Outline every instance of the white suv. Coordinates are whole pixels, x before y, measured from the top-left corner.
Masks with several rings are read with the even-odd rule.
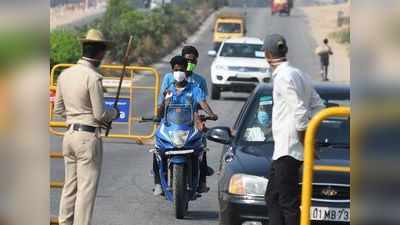
[[[252,92],[259,82],[269,82],[271,77],[271,69],[265,58],[263,50],[262,51],[263,41],[257,38],[245,37],[241,38],[234,38],[225,40],[221,45],[218,51],[210,50],[207,55],[216,57],[211,66],[212,93],[211,96],[212,99],[220,99],[220,93],[224,91],[241,92]]]

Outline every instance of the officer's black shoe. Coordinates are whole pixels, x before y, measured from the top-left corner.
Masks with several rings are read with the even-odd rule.
[[[207,169],[207,173],[206,176],[212,176],[214,174],[214,170],[210,167],[208,165]]]
[[[210,189],[205,182],[201,182],[198,188],[198,192],[201,193],[205,193],[209,191]]]

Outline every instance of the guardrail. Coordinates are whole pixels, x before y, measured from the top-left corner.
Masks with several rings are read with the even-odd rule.
[[[305,136],[304,154],[303,177],[302,185],[301,202],[301,214],[300,225],[310,225],[310,212],[312,193],[312,188],[313,176],[314,170],[319,171],[342,172],[350,173],[350,167],[344,166],[315,165],[314,164],[314,154],[315,148],[314,144],[315,137],[317,133],[318,128],[321,122],[328,117],[337,116],[345,117],[350,116],[350,107],[332,107],[323,110],[316,114],[311,120],[308,125]]]

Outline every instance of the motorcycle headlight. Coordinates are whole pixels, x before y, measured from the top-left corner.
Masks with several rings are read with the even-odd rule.
[[[268,179],[267,179],[263,177],[255,176],[243,174],[236,174],[231,177],[229,185],[229,193],[238,195],[242,195],[259,196],[261,197],[265,195],[266,190],[268,183]]]
[[[184,146],[188,137],[189,133],[189,131],[172,131],[168,133],[172,142],[176,147],[180,148]]]

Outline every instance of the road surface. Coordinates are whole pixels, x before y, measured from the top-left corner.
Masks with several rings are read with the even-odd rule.
[[[172,206],[166,201],[160,197],[152,196],[153,179],[150,175],[152,163],[152,155],[146,151],[150,147],[139,145],[126,141],[104,140],[104,155],[102,172],[92,224],[99,225],[186,225],[190,224],[197,225],[218,225],[217,174],[208,179],[208,183],[211,188],[210,192],[199,199],[190,203],[188,219],[182,220],[175,220]],[[248,36],[264,38],[267,33],[281,33],[287,38],[289,49],[289,58],[292,63],[307,72],[315,79],[319,79],[319,66],[317,58],[313,54],[316,44],[309,33],[309,28],[305,17],[300,10],[295,8],[291,17],[270,17],[270,10],[266,8],[248,8]],[[208,123],[208,126],[222,125],[231,127],[248,95],[244,94],[223,93],[220,101],[210,101],[211,105],[219,116],[219,121]],[[194,44],[200,51],[199,65],[197,71],[204,75],[210,84],[210,66],[213,59],[207,56],[207,51],[212,48],[212,36],[211,27],[203,32]],[[208,154],[209,163],[214,169],[218,168],[217,160],[220,156],[221,145],[209,142],[211,150]],[[52,160],[51,167],[51,179],[63,180],[63,165],[62,160]],[[51,190],[51,215],[57,215],[60,195],[60,190]],[[61,139],[53,137],[50,140],[52,150],[61,150]],[[168,63],[161,63],[160,72],[165,73],[169,68]],[[296,5],[310,4],[311,0],[296,1]],[[148,108],[143,113],[149,113]]]

